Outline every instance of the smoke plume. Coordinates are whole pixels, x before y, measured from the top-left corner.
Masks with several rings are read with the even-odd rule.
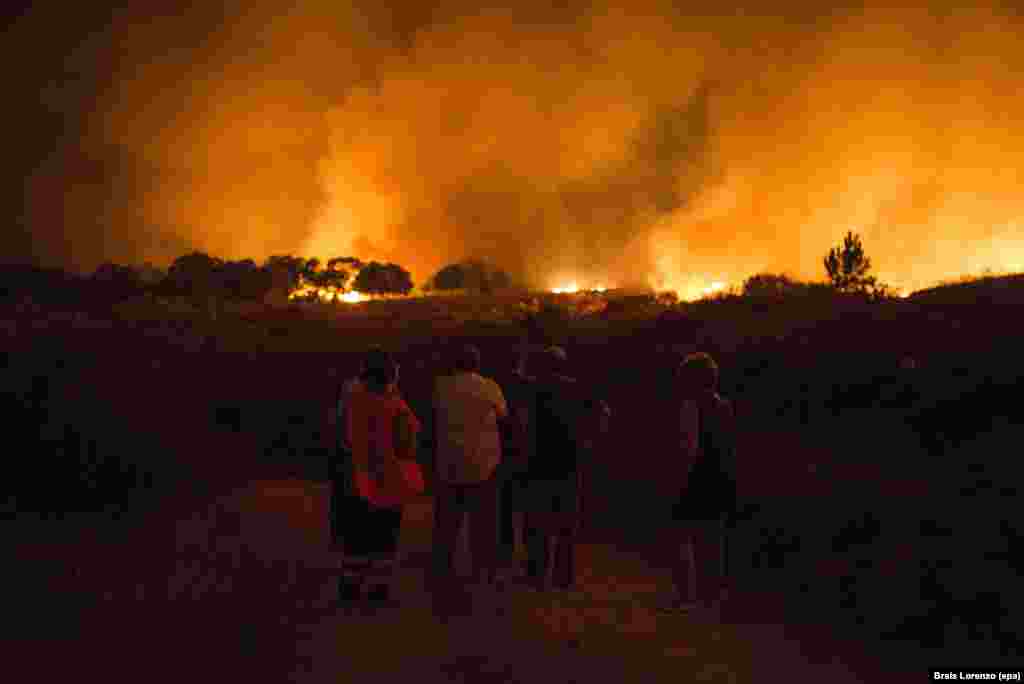
[[[765,269],[819,280],[822,256],[850,229],[861,234],[881,280],[911,288],[970,271],[1024,269],[1019,180],[1024,139],[1016,134],[1024,103],[1016,96],[1024,55],[1017,45],[1021,19],[1004,6],[895,10],[881,4],[826,11],[795,3],[760,14],[752,5],[699,16],[655,0],[626,5],[521,3],[511,10],[482,10],[471,2],[418,10],[365,3],[306,2],[284,13],[278,3],[237,2],[152,13],[91,10],[78,24],[40,6],[8,27],[9,44],[23,50],[46,35],[54,49],[14,90],[27,100],[26,122],[48,112],[22,153],[29,166],[21,215],[37,258],[88,269],[102,260],[166,262],[192,247],[232,259],[289,253],[326,258],[339,255],[400,262],[421,282],[443,264],[467,257],[490,259],[533,285],[547,287],[569,280],[691,289],[709,281],[735,282]]]

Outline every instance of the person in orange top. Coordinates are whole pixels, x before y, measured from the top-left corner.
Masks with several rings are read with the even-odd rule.
[[[383,474],[390,463],[398,459],[414,458],[420,423],[397,391],[398,365],[388,352],[375,348],[366,355],[360,376],[344,385],[339,403],[339,425],[344,427],[340,461],[332,470],[339,474],[335,478],[332,516],[334,543],[342,552],[342,574],[339,584],[339,601],[346,602],[358,599],[365,585],[375,585],[366,597],[373,601],[386,601],[389,597],[389,587],[397,550],[403,507],[380,507],[359,496],[354,485],[356,472],[368,472],[375,476]]]

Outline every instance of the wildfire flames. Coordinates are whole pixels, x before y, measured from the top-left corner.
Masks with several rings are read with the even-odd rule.
[[[709,296],[725,291],[726,287],[726,284],[722,282],[716,281],[717,282],[712,282],[709,286],[702,288],[701,293],[705,296]]]
[[[525,284],[566,297],[600,280],[612,286],[644,286],[688,300],[724,293],[755,273],[788,273],[801,281],[822,281],[822,258],[849,229],[863,236],[879,282],[914,291],[962,276],[1024,269],[1024,213],[1021,206],[1024,98],[1018,98],[1023,17],[1006,2],[953,3],[859,3],[824,14],[816,2],[782,2],[771,12],[694,12],[667,0],[626,7],[626,3],[510,3],[509,11],[427,10],[357,2],[305,2],[285,13],[273,2],[203,3],[166,21],[140,20],[135,12],[95,13],[96,25],[52,21],[42,10],[19,17],[4,35],[14,54],[29,54],[45,39],[49,57],[74,53],[74,72],[61,75],[37,60],[15,81],[19,135],[36,136],[20,147],[35,170],[25,178],[22,230],[3,252],[87,271],[108,260],[168,264],[188,246],[231,260],[293,254],[349,255],[402,265],[419,282],[466,255],[486,256]],[[302,289],[295,296],[357,303],[367,297],[339,286],[326,293]],[[48,145],[72,121],[74,145]],[[161,229],[138,232],[139,222]]]
[[[720,280],[709,281],[691,280],[683,284],[666,284],[655,289],[661,292],[672,293],[683,301],[695,301],[728,292],[731,284]],[[372,296],[355,290],[339,291],[331,289],[302,285],[289,296],[293,300],[305,300],[314,299],[324,302],[340,302],[355,304],[372,300]],[[578,281],[574,280],[555,287],[549,288],[551,294],[573,294],[592,293],[603,294],[609,289],[605,284],[599,284],[587,287],[580,286]],[[908,298],[912,292],[907,288],[900,288],[894,291],[897,297]]]
[[[345,292],[338,292],[333,290],[308,286],[303,286],[295,290],[290,296],[291,300],[315,298],[323,302],[341,301],[347,303],[359,303],[369,300],[370,296],[354,290],[350,290]]]
[[[368,300],[370,298],[366,295],[355,290],[344,293],[340,297],[340,299],[345,302],[352,303],[357,303]]]
[[[555,287],[550,290],[551,293],[558,294],[569,294],[578,293],[582,291],[587,292],[592,292],[603,293],[608,289],[603,285],[597,285],[587,288],[581,288],[575,280],[573,282],[559,287]]]
[[[692,301],[726,292],[729,286],[726,282],[714,280],[708,283],[707,281],[678,285],[667,284],[661,287],[655,287],[658,291],[674,293],[679,298],[686,301]],[[596,285],[589,287],[581,287],[577,281],[572,281],[548,290],[554,294],[573,294],[590,292],[595,293],[605,293],[608,288],[604,285]]]

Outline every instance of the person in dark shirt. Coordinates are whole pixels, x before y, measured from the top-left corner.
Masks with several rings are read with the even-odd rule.
[[[513,372],[502,383],[508,406],[508,417],[500,424],[501,431],[503,460],[499,467],[500,494],[499,527],[499,556],[503,565],[508,566],[515,564],[517,519],[522,512],[523,496],[526,487],[525,470],[535,448],[533,414],[535,410],[536,378],[527,374],[528,347],[524,347],[518,354]]]
[[[736,432],[732,404],[717,393],[719,368],[710,354],[699,352],[688,355],[680,367],[679,376],[682,397],[678,404],[679,445],[684,459],[692,463],[685,488],[673,507],[673,516],[680,536],[681,552],[673,572],[676,595],[668,606],[668,610],[684,610],[700,605],[711,607],[717,604],[725,579],[725,526],[736,507],[736,471],[735,462]]]
[[[595,436],[587,427],[600,421],[590,421],[596,408],[607,409],[603,402],[596,402],[589,398],[576,380],[565,374],[567,357],[563,349],[552,347],[537,356],[535,365],[536,379],[533,389],[532,432],[535,446],[526,465],[524,499],[528,579],[536,588],[543,588],[548,572],[552,573],[552,582],[558,589],[570,589],[575,583],[575,544],[581,521],[582,477],[586,458],[593,447]]]

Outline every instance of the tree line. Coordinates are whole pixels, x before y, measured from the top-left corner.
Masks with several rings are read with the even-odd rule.
[[[222,259],[197,251],[177,257],[165,272],[148,265],[139,267],[108,263],[101,264],[89,278],[95,285],[113,295],[129,295],[145,290],[161,296],[213,297],[230,300],[262,300],[275,291],[286,298],[306,287],[340,293],[349,289],[368,294],[408,294],[413,288],[412,276],[406,269],[394,263],[365,262],[355,257],[335,257],[323,263],[318,259],[287,255],[273,255],[260,265],[250,258],[236,261]]]
[[[276,291],[286,298],[307,288],[339,294],[351,290],[373,295],[407,295],[415,288],[410,272],[397,263],[365,262],[353,256],[335,257],[324,262],[316,258],[305,258],[293,255],[273,255],[258,265],[253,259],[225,260],[197,250],[175,259],[165,271],[151,265],[131,266],[108,262],[102,264],[88,277],[92,285],[112,296],[128,296],[146,291],[162,296],[213,297],[230,300],[261,300]],[[478,260],[466,260],[444,266],[423,284],[424,291],[464,291],[487,293],[510,287],[513,281],[504,271]]]
[[[251,259],[225,260],[198,251],[179,256],[165,272],[148,264],[138,267],[104,262],[89,278],[96,286],[114,296],[128,296],[146,290],[158,295],[212,297],[233,300],[261,300],[276,291],[286,298],[306,287],[337,294],[351,290],[373,295],[408,295],[415,287],[409,271],[395,263],[366,262],[351,256],[332,258],[326,261],[290,255],[273,255],[260,265]],[[892,292],[869,273],[872,261],[866,256],[860,237],[849,231],[840,246],[831,249],[822,261],[829,281],[821,283],[804,283],[782,274],[757,274],[745,280],[742,290],[744,296],[784,296],[803,293],[824,292],[860,293],[875,296],[888,296]],[[513,286],[513,280],[506,272],[481,260],[468,259],[444,266],[421,285],[424,291],[459,291],[487,294]]]

